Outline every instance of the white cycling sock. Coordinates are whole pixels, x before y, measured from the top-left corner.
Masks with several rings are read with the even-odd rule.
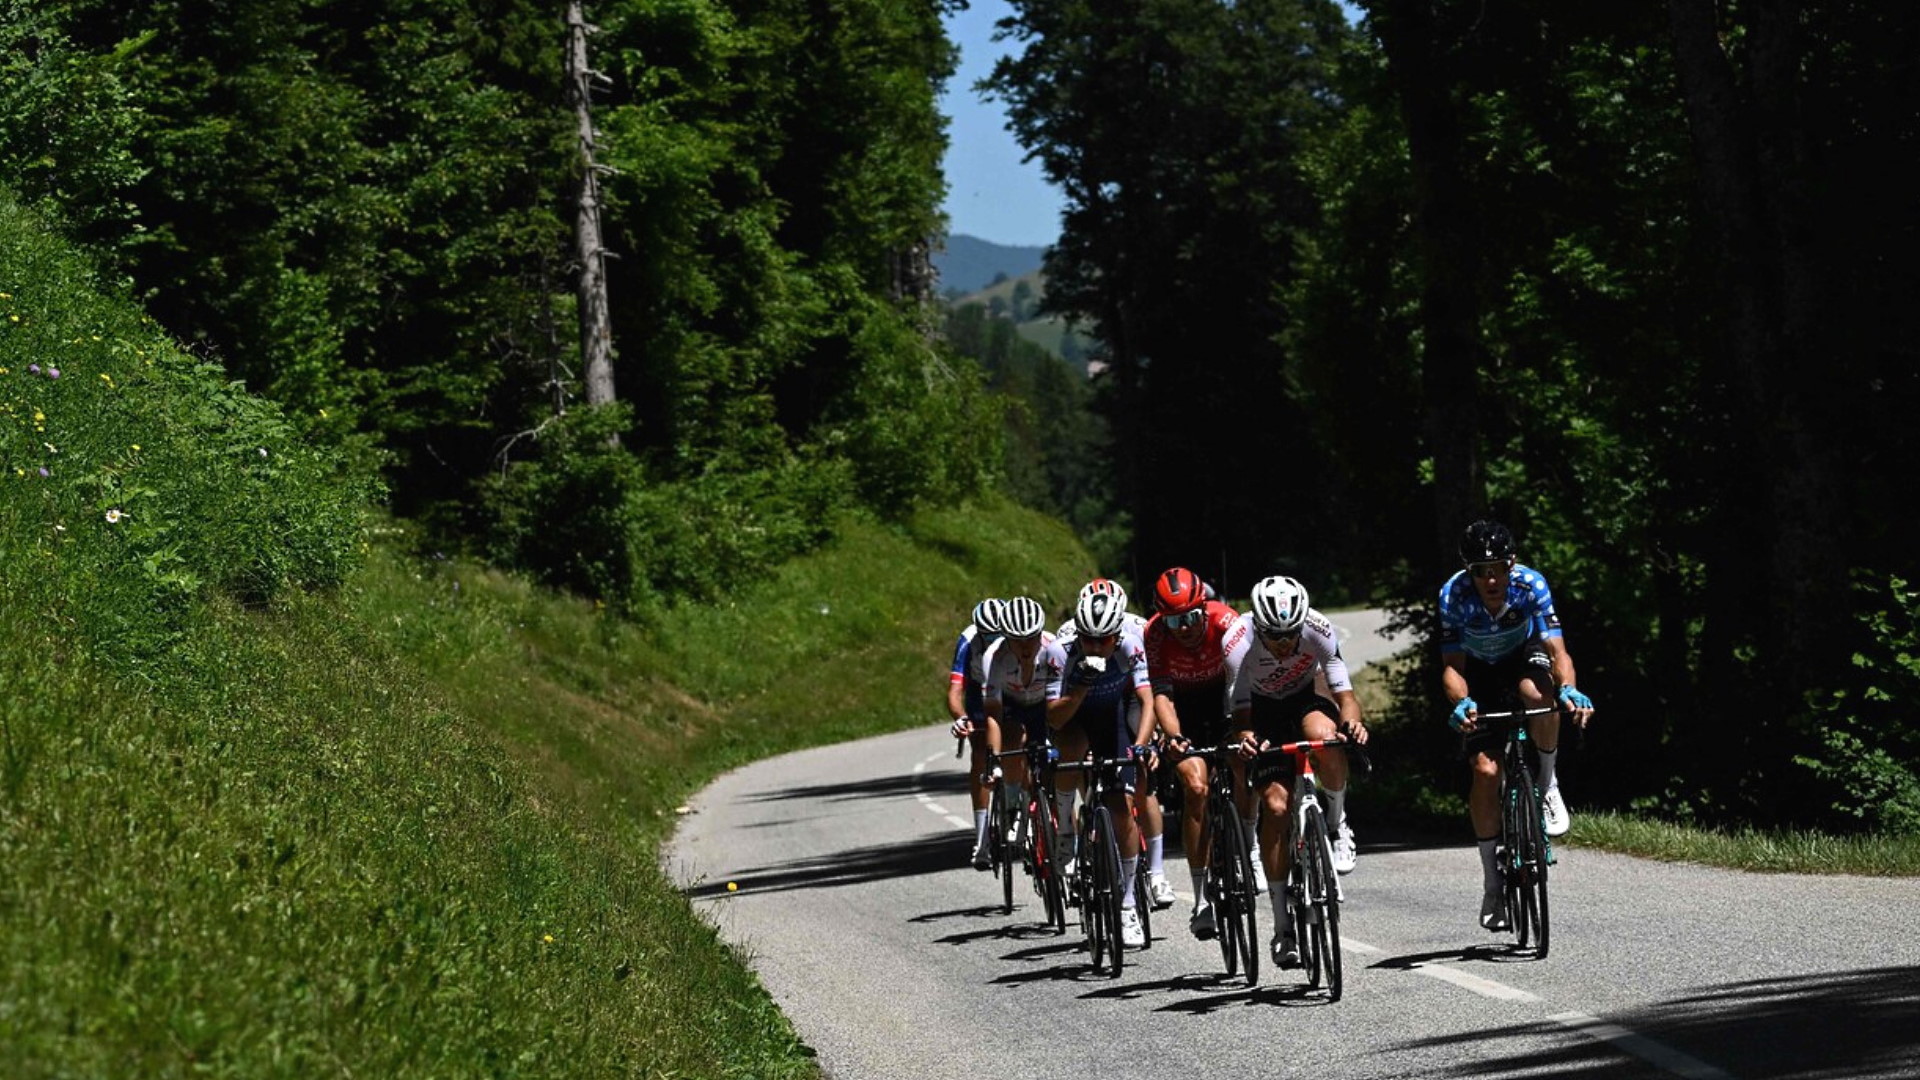
[[[1496,861],[1496,849],[1498,837],[1478,840],[1478,845],[1483,871],[1483,890],[1490,893],[1500,891],[1502,885]]]
[[[1557,784],[1555,769],[1557,754],[1557,748],[1553,751],[1542,751],[1535,748],[1538,760],[1538,774],[1537,779],[1542,792],[1553,789]]]
[[[1205,884],[1206,868],[1190,868],[1190,875],[1196,904],[1206,902]]]
[[[1164,845],[1164,834],[1149,838],[1146,842],[1146,852],[1148,860],[1149,875],[1156,878],[1164,876],[1164,863],[1163,859]]]
[[[1121,882],[1129,883],[1133,881],[1138,870],[1139,856],[1121,859],[1120,878]],[[1129,887],[1123,890],[1122,903],[1123,910],[1135,908],[1135,888]]]
[[[1326,808],[1326,822],[1330,839],[1337,839],[1346,816],[1345,808],[1346,788],[1338,790],[1322,789],[1321,793],[1324,797]]]
[[[975,810],[976,840],[977,846],[986,844],[989,825],[987,809]]]

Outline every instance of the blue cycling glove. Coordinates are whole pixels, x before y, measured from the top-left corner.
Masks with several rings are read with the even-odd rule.
[[[1449,718],[1449,724],[1457,732],[1466,721],[1469,711],[1477,711],[1477,704],[1470,696],[1464,698],[1457,702]]]
[[[1593,703],[1589,697],[1571,685],[1562,685],[1558,692],[1558,699],[1561,705],[1573,709],[1593,709]]]

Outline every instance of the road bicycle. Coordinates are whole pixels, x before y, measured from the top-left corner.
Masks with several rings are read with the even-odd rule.
[[[1550,943],[1550,920],[1548,887],[1549,867],[1556,861],[1544,824],[1544,805],[1526,752],[1530,737],[1527,726],[1532,718],[1558,711],[1553,706],[1478,713],[1477,727],[1504,733],[1498,801],[1500,809],[1500,835],[1495,855],[1511,929],[1519,949],[1532,948],[1536,958],[1546,958]]]
[[[1070,891],[1079,898],[1080,918],[1094,970],[1117,977],[1122,973],[1124,948],[1120,928],[1124,888],[1140,888],[1139,877],[1129,882],[1120,882],[1120,860],[1111,811],[1106,804],[1106,795],[1117,787],[1118,770],[1136,762],[1129,752],[1128,756],[1057,763],[1056,772],[1085,771],[1089,776],[1079,813],[1078,844]]]
[[[1058,749],[1049,743],[1030,741],[1023,749],[996,753],[996,761],[1022,755],[1026,760],[1028,781],[1023,804],[1012,809],[1012,852],[1019,858],[1040,902],[1045,918],[1058,934],[1066,932],[1066,891],[1058,825],[1052,794],[1052,779],[1059,757]],[[1011,913],[1011,868],[1002,876],[1006,912]]]
[[[1203,758],[1208,764],[1208,794],[1204,805],[1201,845],[1208,853],[1205,894],[1214,916],[1216,934],[1229,978],[1243,971],[1247,986],[1257,985],[1259,973],[1259,946],[1257,920],[1257,889],[1252,860],[1253,856],[1236,803],[1231,759],[1237,752],[1233,744],[1185,750],[1181,756]]]
[[[1286,887],[1292,913],[1294,938],[1310,988],[1327,987],[1330,1001],[1338,1001],[1343,995],[1343,964],[1339,928],[1342,893],[1332,860],[1331,839],[1317,791],[1311,751],[1338,746],[1355,761],[1356,772],[1366,772],[1364,752],[1344,739],[1304,740],[1270,746],[1256,755],[1251,770],[1267,759],[1291,757],[1294,772],[1288,840],[1291,857]]]

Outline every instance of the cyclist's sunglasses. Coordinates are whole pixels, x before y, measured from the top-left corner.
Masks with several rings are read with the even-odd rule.
[[[1509,560],[1495,560],[1469,563],[1467,569],[1470,575],[1475,578],[1495,578],[1505,576],[1511,569]]]
[[[1092,643],[1101,643],[1110,642],[1116,640],[1118,636],[1117,634],[1105,634],[1101,635],[1081,634],[1079,640]]]
[[[1301,637],[1301,630],[1297,628],[1293,630],[1282,632],[1273,632],[1262,630],[1258,631],[1259,636],[1264,640],[1273,643],[1296,641]]]
[[[1205,619],[1206,613],[1203,608],[1195,608],[1179,614],[1162,615],[1162,619],[1169,628],[1176,630],[1185,629],[1199,624]]]

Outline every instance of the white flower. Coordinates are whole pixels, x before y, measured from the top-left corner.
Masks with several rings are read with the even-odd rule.
[[[110,524],[118,524],[126,515],[119,508],[113,508],[106,511],[105,516],[106,521]]]

